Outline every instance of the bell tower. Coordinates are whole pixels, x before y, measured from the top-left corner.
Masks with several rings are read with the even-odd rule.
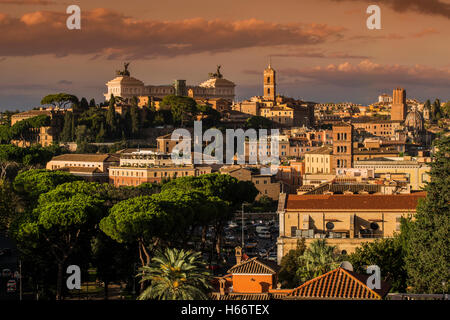
[[[271,68],[271,64],[270,61],[268,66],[264,71],[264,82],[263,80],[264,86],[264,93],[263,97],[265,100],[269,100],[274,101],[276,96],[276,74],[275,70]]]

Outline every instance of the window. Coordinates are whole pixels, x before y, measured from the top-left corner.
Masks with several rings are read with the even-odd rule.
[[[296,235],[297,227],[296,226],[292,226],[291,229],[291,237],[295,237]]]

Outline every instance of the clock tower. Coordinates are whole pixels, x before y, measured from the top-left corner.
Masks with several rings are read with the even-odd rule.
[[[276,78],[276,73],[269,63],[268,67],[264,70],[264,94],[263,99],[268,100],[274,101],[276,96],[276,81],[275,76]]]

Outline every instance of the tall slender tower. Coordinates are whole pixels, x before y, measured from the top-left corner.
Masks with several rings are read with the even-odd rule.
[[[406,103],[406,90],[402,88],[397,88],[393,90],[393,100],[391,110],[391,120],[395,120],[404,121],[406,117],[407,106]]]
[[[270,61],[268,66],[264,71],[264,94],[263,98],[266,100],[270,100],[274,101],[276,96],[276,73],[274,69],[273,70],[270,63]]]
[[[353,168],[353,161],[352,163],[353,156],[353,127],[351,124],[342,122],[337,124],[333,125],[332,129],[333,145],[333,154],[332,161],[333,169],[340,168]]]

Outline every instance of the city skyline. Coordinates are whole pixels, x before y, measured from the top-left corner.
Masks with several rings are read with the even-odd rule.
[[[207,7],[199,0],[180,10],[181,2],[176,0],[156,5],[132,0],[112,5],[106,1],[74,1],[82,10],[82,29],[69,31],[65,27],[67,3],[58,4],[54,1],[9,1],[0,1],[0,24],[5,32],[0,33],[0,64],[3,74],[0,80],[0,110],[13,109],[23,110],[38,106],[41,98],[49,93],[66,92],[101,102],[106,82],[112,79],[124,60],[132,61],[130,70],[133,76],[149,84],[167,84],[176,79],[186,79],[189,84],[197,84],[205,80],[218,64],[222,64],[224,77],[236,83],[236,100],[242,100],[255,95],[262,95],[262,71],[267,65],[270,57],[277,74],[278,93],[319,103],[348,101],[364,104],[375,102],[379,94],[392,92],[393,87],[405,87],[409,97],[421,100],[439,98],[443,101],[450,100],[450,66],[448,62],[450,27],[450,2],[433,0],[423,7],[415,1],[374,1],[381,6],[382,30],[367,30],[366,25],[368,2],[355,0],[283,1],[274,13],[266,9],[272,2],[264,1],[230,2]]]

